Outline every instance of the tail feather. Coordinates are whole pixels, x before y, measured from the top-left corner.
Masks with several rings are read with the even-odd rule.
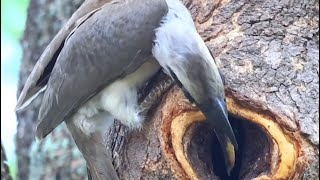
[[[39,94],[45,90],[47,86],[43,86],[45,87],[38,87],[33,89],[30,93],[26,94],[25,95],[23,91],[19,98],[17,102],[17,104],[15,108],[15,111],[18,111],[23,109],[31,103]]]
[[[70,121],[66,121],[67,126],[72,135],[73,139],[74,139],[77,146],[81,152],[85,159],[87,163],[88,172],[88,176],[89,180],[118,180],[119,178],[113,166],[112,161],[111,153],[107,151],[106,147],[103,143],[103,139],[101,133],[95,133],[90,136],[88,136],[75,124],[73,120],[68,120]]]

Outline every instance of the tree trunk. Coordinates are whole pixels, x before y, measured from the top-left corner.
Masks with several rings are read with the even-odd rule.
[[[192,14],[201,35],[212,52],[218,65],[225,77],[228,109],[231,121],[240,145],[240,150],[231,179],[319,179],[318,167],[319,119],[318,112],[319,93],[318,86],[319,62],[318,1],[232,1],[190,0],[184,2]],[[114,163],[120,179],[211,179],[226,178],[222,168],[223,162],[219,157],[218,143],[213,132],[209,130],[203,121],[204,117],[198,109],[189,103],[179,88],[173,86],[146,120],[143,130],[130,132],[124,127],[116,122],[110,133],[106,136],[108,149],[112,150]]]
[[[17,147],[18,171],[18,178],[23,180],[28,179],[47,179],[51,178],[62,179],[86,179],[86,170],[85,163],[80,152],[79,152],[64,125],[59,127],[40,144],[35,141],[35,130],[39,107],[41,102],[41,97],[37,97],[32,104],[22,111],[17,114],[18,123],[16,141]],[[74,0],[70,1],[60,0],[30,0],[25,32],[21,42],[23,49],[23,56],[20,73],[20,79],[18,89],[19,95],[27,78],[36,62],[45,48],[66,21],[70,18],[72,14],[81,4],[84,0]]]
[[[205,0],[188,0],[184,2],[194,17],[198,30],[212,52],[218,65],[225,77],[228,108],[231,122],[235,130],[241,150],[237,155],[236,167],[231,176],[243,179],[318,179],[319,112],[318,108],[319,102],[319,34],[318,25],[319,1],[311,1],[269,1],[255,0],[251,1]],[[153,107],[141,131],[129,131],[116,121],[114,126],[106,136],[108,149],[112,151],[114,165],[121,179],[213,179],[222,178],[226,175],[221,171],[222,162],[219,158],[218,144],[213,132],[206,127],[203,116],[197,108],[189,103],[178,88],[174,86],[165,95],[157,106]],[[65,152],[60,152],[59,145],[49,150],[55,155],[48,156],[43,154],[48,148],[44,149],[46,142],[54,141],[59,144],[63,144],[60,138],[68,133],[62,130],[57,130],[40,145],[34,145],[32,149],[42,152],[38,157],[30,156],[29,151],[34,138],[35,121],[39,103],[37,100],[31,108],[18,115],[19,121],[17,138],[19,166],[19,177],[23,179],[31,173],[28,171],[30,158],[37,162],[43,162],[38,167],[50,169],[42,172],[41,177],[56,175],[70,180],[73,170],[69,170],[71,160],[77,160],[69,153],[74,146],[67,135]],[[57,0],[46,4],[31,1],[26,31],[23,42],[24,46],[24,58],[22,66],[20,89],[44,47],[61,26],[51,15],[60,14],[53,10],[60,10],[64,15],[67,10],[61,10],[70,7]],[[54,158],[71,158],[63,162],[67,164],[53,166]],[[39,16],[42,7],[54,12]],[[51,19],[42,21],[43,16]],[[61,17],[71,17],[69,13]],[[69,172],[61,174],[61,169]]]

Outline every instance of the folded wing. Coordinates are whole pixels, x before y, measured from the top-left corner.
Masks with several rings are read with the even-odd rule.
[[[65,42],[58,55],[47,82],[47,87],[43,99],[39,114],[39,122],[36,135],[39,139],[43,138],[49,133],[67,117],[71,115],[76,110],[84,103],[113,81],[135,71],[151,55],[151,51],[154,35],[154,30],[160,25],[160,21],[167,11],[167,6],[164,0],[151,0],[147,1],[141,0],[128,0],[126,1],[113,1],[105,5],[91,14],[77,25],[75,29]],[[34,71],[40,70],[36,68]]]

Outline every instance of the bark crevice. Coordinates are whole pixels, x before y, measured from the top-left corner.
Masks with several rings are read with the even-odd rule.
[[[218,65],[225,77],[228,97],[236,104],[255,115],[264,114],[263,118],[268,117],[266,121],[260,121],[250,122],[256,125],[263,126],[265,130],[269,130],[264,122],[270,123],[272,127],[282,134],[274,137],[283,137],[277,141],[270,137],[273,143],[270,149],[277,148],[273,152],[281,151],[278,141],[289,140],[289,145],[296,153],[294,160],[294,171],[288,179],[298,179],[303,176],[307,179],[318,179],[319,109],[319,67],[319,1],[315,0],[307,1],[269,1],[255,0],[250,2],[243,0],[238,1],[228,0],[213,1],[209,0],[184,0],[192,14],[199,32],[212,52]],[[182,113],[197,112],[197,108],[189,104],[177,87],[173,87],[151,111],[141,131],[129,131],[116,121],[112,132],[106,133],[107,146],[113,153],[113,163],[121,179],[184,179],[188,176],[176,158],[172,143],[171,124],[172,119]],[[33,177],[41,179],[58,176],[70,179],[82,179],[86,176],[84,163],[64,127],[60,127],[40,144],[34,142],[35,121],[37,117],[41,96],[32,105],[18,115],[17,149],[19,178]],[[82,1],[43,1],[31,0],[28,15],[27,27],[22,41],[24,58],[22,62],[18,94],[19,93],[36,60],[63,23],[67,20]],[[186,156],[194,164],[198,163],[201,168],[196,175],[203,178],[215,172],[209,171],[211,165],[199,164],[201,159],[191,157],[191,148],[200,135],[195,131],[200,124],[189,127],[183,140],[183,148],[190,151]],[[270,164],[271,169],[277,173],[279,164]],[[266,168],[263,179],[276,174],[268,173]],[[278,153],[273,153],[271,158],[279,157]],[[231,116],[237,113],[229,110]],[[53,142],[54,146],[48,146],[49,142]],[[242,119],[250,120],[255,119],[251,117]],[[190,136],[190,141],[185,137]],[[203,153],[209,150],[203,149]]]

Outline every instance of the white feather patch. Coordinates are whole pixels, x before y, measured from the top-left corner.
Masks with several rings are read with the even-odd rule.
[[[140,110],[138,104],[138,97],[137,93],[139,88],[161,68],[158,62],[153,59],[143,64],[140,68],[133,73],[127,76],[122,79],[117,80],[108,86],[100,92],[94,97],[86,103],[73,115],[72,120],[76,122],[77,126],[88,136],[92,133],[98,131],[105,130],[109,127],[111,122],[113,122],[113,119],[118,119],[122,123],[127,126],[131,129],[138,129],[142,127],[143,117],[139,116]]]

